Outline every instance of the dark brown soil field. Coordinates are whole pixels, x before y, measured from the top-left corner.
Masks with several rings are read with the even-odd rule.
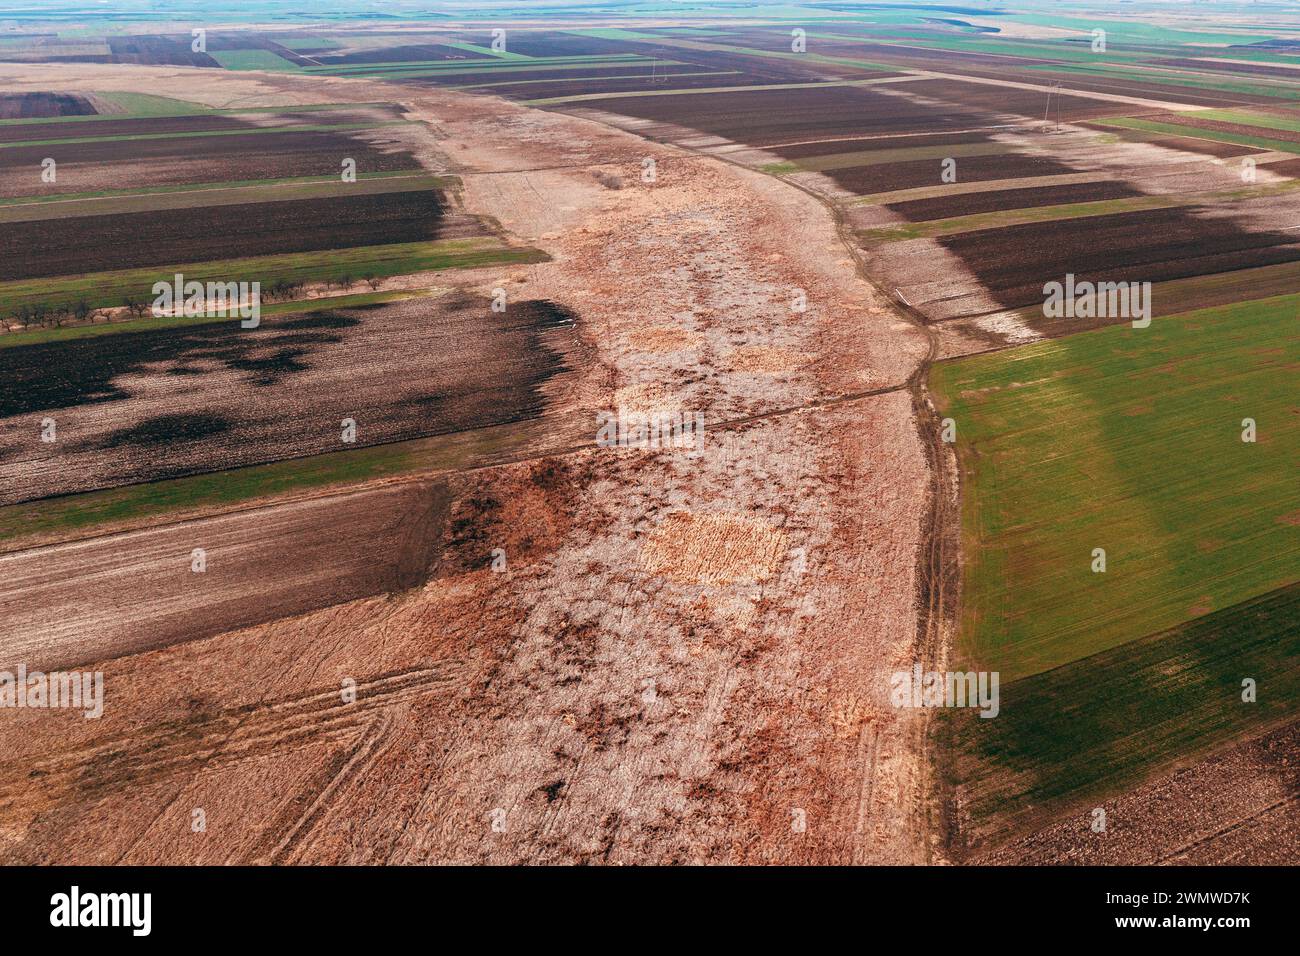
[[[578,36],[555,30],[527,31],[523,30],[506,29],[506,52],[532,57],[550,57],[584,55],[616,54],[628,52],[628,44],[624,41],[588,36]],[[489,48],[493,38],[490,31],[485,30],[463,31],[453,36],[454,40]]]
[[[163,211],[48,219],[7,225],[0,235],[0,281],[275,254],[465,237],[482,232],[474,220],[458,218],[450,228],[442,228],[447,203],[436,190],[423,190],[395,193],[192,208],[183,212]]]
[[[946,249],[959,256],[995,298],[1007,307],[1027,306],[1043,300],[1043,283],[1064,280],[1066,273],[1074,273],[1077,281],[1161,281],[1300,260],[1300,237],[1293,232],[1244,231],[1227,219],[1194,215],[1191,208],[1181,207],[1091,217],[1083,222],[1046,222],[975,231],[938,239]]]
[[[425,86],[471,86],[475,84],[502,83],[521,83],[529,81],[540,81],[535,85],[540,86],[545,82],[588,78],[593,85],[607,78],[648,77],[652,71],[649,62],[636,64],[612,65],[595,64],[587,66],[576,65],[571,68],[549,70],[531,69],[512,69],[507,72],[489,69],[478,71],[449,73],[445,75],[425,75],[404,79],[397,77],[390,81]],[[657,75],[700,71],[706,68],[691,64],[659,64],[653,68]],[[585,92],[599,92],[594,85]],[[497,86],[483,92],[494,93]],[[719,72],[719,76],[726,76],[726,72]]]
[[[797,58],[769,59],[741,53],[732,54],[717,49],[704,51],[660,45],[652,42],[625,44],[625,51],[652,57],[664,57],[696,65],[702,68],[748,71],[789,82],[809,82],[827,78],[828,73],[861,79],[888,74],[872,70],[837,66],[828,71],[824,64],[810,63]]]
[[[86,97],[74,94],[48,93],[0,93],[0,119],[37,118],[82,115],[94,115],[97,111],[94,106]]]
[[[463,60],[494,60],[490,54],[458,49],[440,44],[429,43],[397,46],[343,53],[327,53],[313,54],[312,58],[322,65],[336,66],[426,61]]]
[[[105,118],[89,122],[59,123],[28,123],[0,125],[0,143],[39,142],[62,139],[189,133],[246,129],[252,132],[270,126],[286,128],[332,124],[384,123],[401,119],[401,108],[390,106],[372,108],[307,111],[287,111],[275,113],[202,113],[184,116],[138,118]],[[186,144],[196,151],[196,144]]]
[[[826,171],[824,175],[832,178],[841,187],[862,196],[899,189],[942,185],[942,160],[937,158],[899,163],[887,163]],[[957,182],[965,182],[1066,174],[1076,171],[1050,157],[1012,153],[987,156],[956,157]]]
[[[1228,143],[1223,143],[1189,137],[1165,136],[1148,136],[1130,137],[1121,133],[1122,138],[1139,140],[1156,146],[1184,151],[1217,158],[1229,158],[1262,153],[1267,151],[1258,148]],[[1269,169],[1276,169],[1276,165],[1271,165]]]
[[[1293,178],[1300,178],[1300,158],[1267,165],[1268,171]]]
[[[1277,98],[1234,91],[1226,92],[1140,80],[1110,77],[1092,78],[1079,73],[1047,69],[1033,70],[1035,82],[1050,86],[1059,80],[1068,87],[1077,90],[1112,94],[1178,103],[1196,104],[1208,108],[1230,108],[1245,105],[1277,105]],[[991,69],[979,71],[985,75],[997,77],[996,70]]]
[[[872,149],[898,149],[952,144],[956,145],[990,141],[989,134],[977,132],[924,134],[847,139],[835,138],[818,141],[767,146],[767,149],[785,158],[795,160],[847,152]]]
[[[138,36],[108,37],[107,41],[112,54],[112,62],[152,65],[182,65],[203,66],[220,68],[220,63],[205,53],[196,53],[191,50],[192,36],[172,36],[142,35]]]
[[[991,124],[993,120],[959,110],[926,109],[899,98],[862,87],[829,86],[823,89],[813,88],[611,99],[598,101],[600,110],[691,128],[750,145],[759,146],[797,140],[824,138],[845,138],[886,133],[926,133]]]
[[[1008,843],[971,861],[978,864],[1053,865],[1065,864],[1096,865],[1294,865],[1300,843],[1300,723],[1293,723],[1256,739],[1232,746],[1210,757],[1152,781],[1127,794],[1100,804],[1106,813],[1107,827],[1103,834],[1091,831],[1091,812],[1073,814],[1027,836]]]
[[[277,318],[264,316],[260,329],[241,329],[237,318],[184,328],[123,333],[48,344],[0,349],[0,504],[461,431],[539,417],[544,412],[543,384],[567,368],[574,316],[547,301],[511,301],[505,313],[491,313],[488,301],[465,295]],[[42,418],[58,422],[58,443],[37,441]],[[356,444],[342,443],[340,422],[348,417],[356,421]]]
[[[997,211],[1134,197],[1142,194],[1122,182],[1109,181],[979,192],[890,204],[886,208],[915,222]]]
[[[200,139],[111,140],[98,142],[25,147],[17,146],[0,149],[0,196],[9,197],[113,189],[313,176],[338,177],[344,157],[356,159],[358,173],[420,169],[420,163],[403,148],[386,149],[363,140],[360,134],[285,131],[274,133],[204,137]],[[58,162],[58,183],[41,182],[41,161],[49,156]]]
[[[252,128],[251,124],[229,115],[219,114],[199,114],[190,116],[163,117],[144,119],[103,119],[90,122],[64,123],[26,123],[0,126],[0,143],[33,142],[77,138],[139,135],[163,133],[183,133]]]
[[[65,668],[201,638],[229,629],[254,625],[337,603],[421,585],[435,569],[438,547],[446,526],[448,497],[442,483],[410,483],[399,486],[338,495],[145,530],[130,536],[130,548],[117,538],[98,538],[0,557],[0,667]],[[203,548],[207,570],[197,574],[190,568],[193,549]],[[129,620],[119,612],[124,606],[149,609]]]
[[[1218,62],[1212,59],[1172,58],[1151,61],[1150,65],[1174,67],[1198,71],[1219,72],[1236,75],[1269,76],[1300,82],[1300,71],[1284,65],[1274,66],[1263,63],[1229,62]]]
[[[644,68],[639,75],[620,78],[580,79],[547,83],[495,86],[483,90],[492,94],[526,100],[611,92],[624,92],[762,85],[782,82],[780,80],[752,74],[721,73],[695,76],[662,75],[653,81]]]
[[[179,36],[139,35],[135,36],[105,37],[110,53],[106,54],[61,54],[59,45],[50,45],[48,54],[38,57],[25,57],[43,62],[58,63],[123,63],[149,65],[176,65],[220,68],[220,63],[205,53],[196,53],[191,50],[192,36]]]
[[[1043,91],[937,79],[916,81],[908,84],[905,92],[944,101],[972,111],[1009,114],[1042,120],[1049,95]],[[1063,122],[1114,115],[1117,109],[1116,104],[1097,99],[1053,94],[1051,98],[1051,117],[1055,118],[1058,113]],[[1024,82],[1038,82],[1031,77]]]

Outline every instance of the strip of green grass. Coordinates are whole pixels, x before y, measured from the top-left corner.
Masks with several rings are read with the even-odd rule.
[[[1002,155],[1018,152],[1018,147],[995,142],[978,142],[961,144],[943,144],[891,149],[887,148],[818,155],[800,159],[794,162],[801,168],[810,171],[826,171],[866,166],[955,157]]]
[[[225,188],[208,187],[179,191],[155,193],[146,192],[91,199],[70,200],[60,203],[45,202],[0,205],[0,223],[28,222],[48,219],[147,212],[257,203],[296,201],[433,190],[440,187],[441,181],[436,177],[412,175],[404,178],[359,179],[355,182],[344,182],[339,178],[294,184],[259,185]]]
[[[55,203],[102,198],[151,195],[281,185],[295,185],[341,181],[334,178],[325,180],[318,176],[307,176],[272,179],[250,180],[211,183],[151,186],[129,189],[107,190],[25,197],[0,197],[0,207],[44,203]],[[408,177],[424,175],[420,167],[416,166],[410,169],[375,172],[358,172],[357,181],[376,179]],[[441,188],[454,188],[460,184],[458,178],[451,176],[434,177]]]
[[[278,45],[295,52],[308,51],[323,52],[321,51],[340,49],[342,45],[337,40],[321,37],[313,37],[311,38],[296,38],[280,39],[275,41]]]
[[[188,281],[259,281],[265,289],[277,281],[325,282],[348,276],[355,278],[371,275],[385,277],[430,271],[546,261],[546,254],[534,249],[503,246],[495,237],[381,245],[184,264],[117,271],[51,279],[22,280],[0,283],[0,307],[7,316],[21,306],[74,304],[84,299],[91,308],[120,307],[126,297],[149,300],[154,282],[168,281],[175,272],[183,273]]]
[[[414,121],[396,120],[376,123],[317,124],[292,125],[275,127],[247,128],[160,133],[123,134],[104,136],[73,137],[57,139],[0,143],[0,149],[39,146],[55,146],[99,142],[182,139],[199,139],[211,137],[270,134],[372,129],[402,125],[409,125]]]
[[[999,716],[985,720],[966,710],[945,713],[942,730],[949,737],[950,783],[957,786],[978,836],[997,838],[1023,820],[1079,806],[1079,812],[1112,794],[1123,792],[1179,762],[1197,757],[1241,737],[1258,735],[1294,716],[1300,708],[1300,585],[1293,584],[1232,606],[1169,630],[1001,687]],[[1257,702],[1242,701],[1243,679],[1257,681]]]
[[[47,536],[76,536],[100,527],[136,527],[188,514],[206,513],[276,496],[350,484],[412,472],[436,472],[458,468],[484,459],[497,460],[508,458],[512,451],[544,438],[536,422],[518,422],[471,431],[349,450],[243,468],[0,507],[0,552],[11,551]]]
[[[1293,180],[1288,182],[1226,191],[1180,195],[1148,195],[1133,197],[1001,210],[858,231],[859,238],[872,243],[903,241],[920,238],[934,238],[983,229],[1004,227],[1029,223],[1077,219],[1126,212],[1223,202],[1285,194],[1300,189],[1300,181]]]
[[[527,56],[507,50],[497,51],[490,48],[465,42],[446,42],[446,46],[463,51],[483,54],[498,59],[525,61],[533,59]]]
[[[1123,117],[1089,121],[1097,124],[1156,133],[1161,133],[1255,147],[1271,150],[1300,154],[1300,143],[1221,131],[1203,129],[1175,124]]]
[[[1285,81],[1280,81],[1276,84],[1258,81],[1248,83],[1216,79],[1210,76],[1157,70],[1152,68],[1130,69],[1081,64],[1069,65],[1052,65],[1030,64],[1023,69],[1035,71],[1047,71],[1103,76],[1146,83],[1269,97],[1292,100],[1300,98],[1300,90],[1295,86],[1287,86]]]
[[[1290,118],[1230,109],[1211,109],[1185,114],[1190,117],[1262,128],[1300,132],[1300,118]],[[1297,82],[1300,82],[1300,71],[1297,71]]]
[[[277,72],[298,72],[302,67],[269,50],[263,49],[247,49],[243,50],[215,51],[209,54],[226,69],[234,71],[246,71],[253,70]]]
[[[638,42],[650,41],[655,42],[663,42],[666,38],[661,34],[655,34],[615,28],[589,28],[568,30],[562,32],[572,35],[602,39],[619,40]]]
[[[330,65],[304,68],[304,72],[343,76],[381,72],[399,73],[405,70],[417,70],[431,73],[489,72],[543,69],[584,67],[605,64],[625,64],[652,59],[638,54],[622,54],[585,55],[569,57],[531,58],[527,62],[496,59],[435,61],[393,61],[359,64]]]
[[[1296,412],[1296,368],[1300,366],[1300,294],[1157,318],[1144,330],[1125,324],[1019,348],[935,365],[930,379],[943,414],[955,420],[963,472],[964,600],[959,657],[1011,680],[1047,670],[1238,603],[1300,580],[1300,416]],[[1257,421],[1258,443],[1242,442],[1242,420]],[[1095,548],[1106,549],[1107,572],[1091,571]]]
[[[159,317],[148,317],[95,325],[31,329],[0,334],[0,349],[136,332],[163,330],[173,328],[229,323],[233,320],[227,317],[217,318],[203,316],[191,317],[168,315]],[[425,293],[420,291],[402,290],[380,291],[265,304],[261,308],[262,317],[301,313],[325,309],[351,308],[403,300]]]

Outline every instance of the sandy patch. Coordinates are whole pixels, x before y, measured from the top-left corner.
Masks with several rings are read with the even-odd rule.
[[[738,371],[768,373],[776,373],[792,371],[800,368],[808,363],[808,356],[804,353],[795,350],[760,346],[748,346],[735,350],[730,357],[731,366]]]
[[[698,347],[704,339],[702,335],[672,326],[655,326],[633,331],[629,337],[630,344],[635,348],[650,352],[663,353],[689,351]]]
[[[700,584],[729,584],[738,581],[762,581],[771,577],[785,548],[785,534],[761,521],[741,514],[675,512],[667,516],[663,522],[647,539],[641,551],[641,567],[649,573],[666,576],[680,582]]]

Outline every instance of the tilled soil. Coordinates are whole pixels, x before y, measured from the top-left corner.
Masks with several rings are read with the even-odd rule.
[[[0,557],[0,647],[4,648],[0,669],[14,670],[20,662],[30,669],[65,668],[200,638],[238,624],[249,625],[309,611],[324,605],[423,584],[431,572],[447,509],[447,491],[441,484],[409,483],[375,492],[337,495],[138,532],[128,536],[107,536]]]
[[[1300,853],[1300,723],[1294,723],[1230,748],[1150,782],[1125,795],[1079,811],[1036,832],[984,854],[974,862],[987,864],[1182,865],[1294,865]],[[1104,829],[1094,829],[1102,821]]]
[[[82,115],[94,115],[97,111],[94,104],[85,96],[73,94],[51,93],[21,93],[19,94],[0,94],[0,119],[19,119]]]
[[[241,329],[239,317],[203,324],[0,349],[0,418],[5,424],[0,443],[0,502],[10,503],[457,432],[537,418],[548,410],[543,389],[549,379],[582,361],[571,347],[573,315],[550,302],[525,300],[507,304],[505,313],[493,312],[490,299],[454,293],[378,306],[264,318],[258,329]],[[54,420],[56,441],[40,440],[43,420]],[[354,422],[354,432],[345,444],[344,420]]]
[[[384,144],[398,135],[393,128],[339,132],[293,131],[163,139],[132,139],[0,148],[0,197],[35,196],[162,186],[315,176],[338,178],[343,159],[354,159],[358,173],[406,170],[420,167],[398,143]],[[47,158],[56,160],[57,182],[42,180],[42,161]]]
[[[887,209],[912,221],[917,222],[1012,209],[1029,208],[1081,202],[1091,202],[1133,197],[1142,194],[1123,182],[1097,182],[1035,188],[1031,187],[998,191],[966,193],[952,196],[888,204]]]
[[[460,221],[445,229],[446,200],[434,189],[407,192],[194,208],[181,213],[173,211],[120,213],[7,224],[0,239],[0,281],[215,260],[466,237],[483,231]]]

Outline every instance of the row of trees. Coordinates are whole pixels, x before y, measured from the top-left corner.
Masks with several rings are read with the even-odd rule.
[[[10,319],[24,329],[34,327],[58,327],[70,320],[75,320],[79,323],[96,320],[101,310],[94,309],[83,299],[75,303],[66,303],[54,305],[43,304],[26,304],[12,308],[9,313]]]
[[[12,307],[7,314],[11,324],[15,324],[24,329],[35,328],[56,328],[71,320],[79,324],[96,321],[102,316],[107,319],[109,309],[92,307],[84,298],[75,302],[56,304],[25,304]],[[301,297],[306,285],[304,281],[279,279],[262,290],[263,297],[270,301],[290,301]],[[142,318],[150,312],[150,301],[127,295],[120,306],[134,318]],[[326,287],[348,288],[356,283],[357,279],[347,273],[325,282]],[[378,290],[384,279],[371,272],[361,278],[372,290]]]

